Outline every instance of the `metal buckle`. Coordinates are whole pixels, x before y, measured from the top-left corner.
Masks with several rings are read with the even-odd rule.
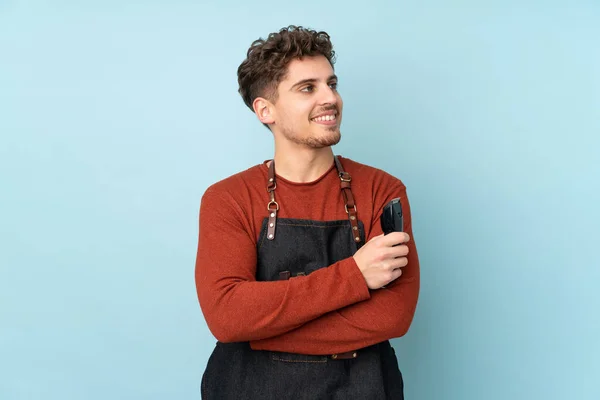
[[[279,210],[279,206],[277,202],[275,200],[271,200],[268,204],[267,206],[267,210],[270,211],[272,211],[271,206],[273,203],[276,207],[277,212]]]
[[[341,181],[346,182],[351,182],[351,178],[347,172],[341,172],[338,174],[341,180]],[[347,178],[344,176],[348,176]]]

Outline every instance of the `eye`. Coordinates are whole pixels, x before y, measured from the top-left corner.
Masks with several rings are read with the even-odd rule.
[[[331,88],[335,90],[337,89],[337,87],[338,83],[336,82],[332,82],[329,84],[330,88]]]
[[[312,92],[314,90],[314,86],[313,85],[309,85],[304,87],[299,91],[306,92]]]

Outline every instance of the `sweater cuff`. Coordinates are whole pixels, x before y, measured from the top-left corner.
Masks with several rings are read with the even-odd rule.
[[[352,256],[342,261],[344,269],[347,271],[345,278],[350,284],[353,290],[353,297],[356,297],[357,302],[366,300],[370,299],[371,295],[370,291],[362,274],[356,262]]]

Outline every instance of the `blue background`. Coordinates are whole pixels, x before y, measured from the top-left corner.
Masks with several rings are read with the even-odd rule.
[[[600,396],[599,251],[598,240],[600,97],[600,3],[592,1],[340,1],[267,2],[105,1],[2,1],[0,7],[0,399],[198,399],[200,378],[215,341],[204,323],[196,298],[193,273],[200,197],[209,184],[273,156],[272,136],[245,107],[237,93],[236,70],[252,40],[292,23],[329,31],[338,54],[339,89],[345,101],[343,137],[335,152],[384,169],[401,178],[408,187],[422,269],[422,291],[413,327],[403,339],[393,340],[405,378],[407,399],[432,400],[558,399],[597,400]]]

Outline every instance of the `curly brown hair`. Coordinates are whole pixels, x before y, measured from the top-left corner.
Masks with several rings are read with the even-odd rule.
[[[270,33],[266,40],[261,38],[253,42],[247,52],[247,57],[240,65],[237,72],[239,88],[239,92],[247,106],[254,112],[252,102],[258,97],[263,97],[273,102],[277,100],[277,86],[286,76],[288,63],[294,59],[309,56],[321,55],[325,56],[333,67],[335,63],[335,52],[329,36],[326,32],[314,30],[300,26],[290,25],[279,30],[279,32]]]

